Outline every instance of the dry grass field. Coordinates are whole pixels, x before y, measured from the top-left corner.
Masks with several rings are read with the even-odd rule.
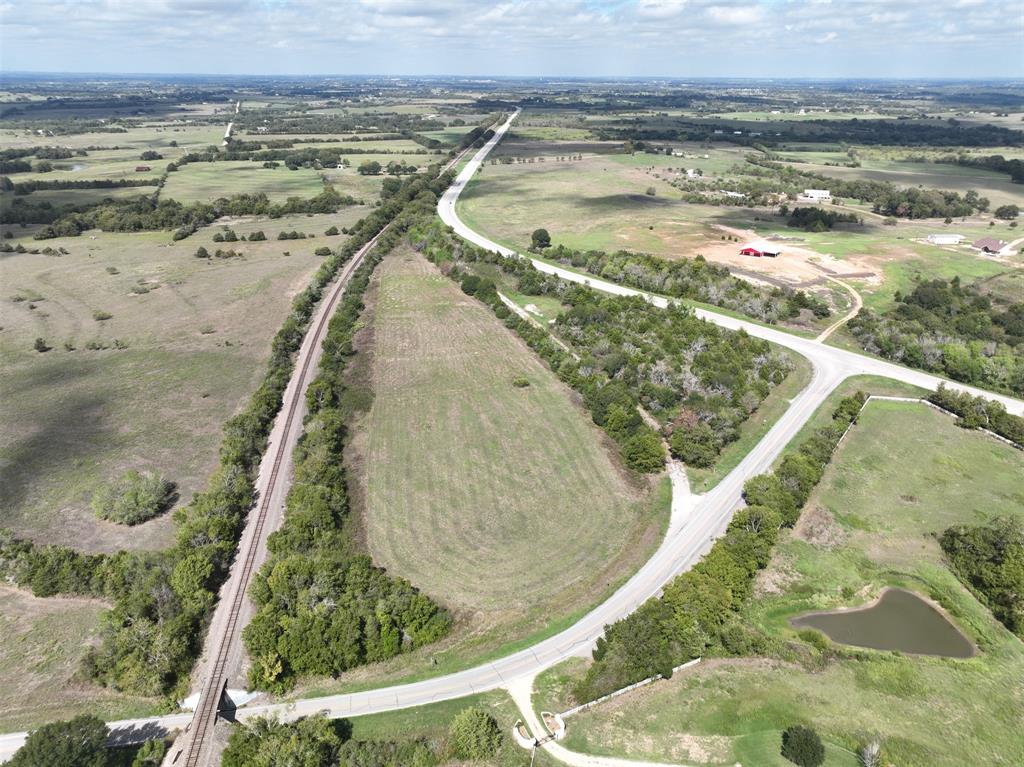
[[[321,260],[312,253],[320,245],[338,246],[344,238],[322,236],[327,227],[351,225],[365,210],[351,207],[333,215],[233,222],[232,227],[240,236],[261,228],[269,239],[265,242],[213,243],[212,236],[224,227],[214,226],[172,245],[170,232],[123,234],[98,232],[47,241],[48,246],[67,248],[69,255],[4,254],[0,260],[0,361],[0,419],[6,439],[0,453],[0,524],[33,539],[96,551],[114,551],[120,548],[159,548],[168,542],[172,525],[167,515],[131,529],[95,519],[88,502],[98,485],[129,468],[158,471],[177,484],[182,502],[203,485],[216,464],[222,424],[248,398],[262,376],[271,338],[285,317],[292,296],[304,287]],[[201,244],[212,253],[219,247],[244,253],[240,258],[202,260],[193,255]],[[318,235],[314,239],[276,241],[277,232],[294,229]],[[42,353],[33,350],[35,338],[43,338],[50,350]],[[25,237],[26,248],[40,244]],[[128,348],[115,349],[115,339]]]
[[[154,713],[160,701],[127,697],[114,691],[100,688],[79,678],[79,663],[90,645],[97,641],[101,629],[99,618],[105,607],[100,601],[80,599],[38,599],[20,590],[0,585],[0,679],[0,732],[18,731],[48,721],[69,717],[76,713],[90,713],[109,719]]]
[[[366,544],[375,562],[404,577],[452,610],[457,620],[454,635],[431,653],[457,656],[471,646],[478,653],[542,630],[591,604],[644,560],[658,539],[665,512],[664,488],[649,489],[623,473],[611,446],[564,386],[512,332],[415,252],[404,250],[386,258],[379,268],[371,324],[361,348],[371,350],[368,374],[374,393],[373,405],[356,428],[349,460],[360,500]],[[530,385],[520,388],[512,382],[521,375]]]

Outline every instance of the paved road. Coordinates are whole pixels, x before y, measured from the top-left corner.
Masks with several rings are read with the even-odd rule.
[[[247,706],[235,712],[240,721],[270,713],[287,720],[323,711],[332,717],[347,717],[406,708],[503,687],[590,649],[605,625],[626,616],[647,599],[658,594],[663,585],[698,561],[725,527],[741,501],[742,484],[748,478],[767,469],[831,391],[848,376],[864,373],[884,376],[933,389],[941,378],[833,347],[773,328],[699,309],[697,315],[730,329],[739,329],[790,348],[808,357],[814,369],[810,384],[792,400],[789,408],[751,452],[710,492],[701,496],[689,496],[681,470],[669,472],[673,482],[672,512],[667,534],[652,558],[610,598],[561,633],[501,659],[459,672],[414,683],[349,694],[307,699],[288,704]],[[455,214],[455,201],[463,188],[518,114],[518,109],[461,172],[454,185],[443,195],[438,207],[442,219],[464,238],[489,249],[518,256],[466,227]],[[128,742],[187,724],[191,715],[175,715],[109,723],[116,736]],[[617,295],[644,295],[657,306],[667,306],[668,300],[532,259],[538,269]],[[24,740],[23,732],[0,737],[0,760],[10,756]],[[1024,413],[1024,402],[951,383],[953,387],[999,399],[1014,413]]]

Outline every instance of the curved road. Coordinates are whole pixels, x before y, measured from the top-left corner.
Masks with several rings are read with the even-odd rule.
[[[235,711],[239,721],[270,713],[287,720],[323,711],[332,717],[347,717],[411,707],[504,687],[518,679],[533,675],[571,656],[586,652],[603,632],[605,625],[624,617],[649,598],[658,594],[664,584],[699,560],[717,536],[723,532],[741,499],[742,484],[750,477],[767,469],[827,396],[844,378],[862,373],[884,376],[926,388],[935,388],[942,379],[887,362],[829,346],[767,326],[697,308],[696,315],[724,327],[747,332],[795,350],[808,358],[814,370],[810,384],[792,400],[789,408],[764,437],[715,488],[703,496],[690,496],[685,486],[685,476],[679,467],[669,467],[674,486],[670,524],[664,539],[652,558],[606,601],[561,633],[496,661],[445,676],[368,691],[301,700],[288,704],[246,706]],[[454,212],[458,196],[519,113],[517,109],[471,160],[439,202],[438,211],[443,221],[466,239],[489,250],[520,256],[466,227]],[[191,713],[109,723],[115,737],[129,743],[189,724]],[[584,275],[532,258],[537,269],[613,294],[643,296],[656,305],[668,306],[668,299]],[[1012,413],[1024,414],[1024,402],[947,381],[947,385],[1002,401]],[[24,732],[0,737],[0,760],[8,757],[24,742]]]

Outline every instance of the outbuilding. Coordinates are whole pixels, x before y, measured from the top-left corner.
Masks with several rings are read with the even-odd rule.
[[[930,244],[937,245],[959,245],[963,240],[965,236],[957,234],[940,233],[942,234],[931,234],[927,236],[927,240]]]
[[[991,254],[999,254],[1006,245],[1004,241],[995,238],[987,237],[976,240],[972,245],[974,249]]]
[[[830,190],[824,189],[805,189],[802,196],[806,199],[816,201],[830,201],[831,197]]]
[[[780,249],[767,243],[750,243],[740,250],[740,255],[755,257],[777,257],[781,253]]]
[[[147,165],[139,165],[135,167],[135,171],[138,172],[146,172],[151,171],[151,167]]]

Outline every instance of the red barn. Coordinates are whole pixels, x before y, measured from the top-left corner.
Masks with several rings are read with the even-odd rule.
[[[781,253],[778,248],[765,244],[752,244],[746,246],[740,250],[740,255],[756,257],[776,257]]]
[[[151,170],[151,167],[147,165],[138,165],[135,169],[136,172],[147,172]]]

